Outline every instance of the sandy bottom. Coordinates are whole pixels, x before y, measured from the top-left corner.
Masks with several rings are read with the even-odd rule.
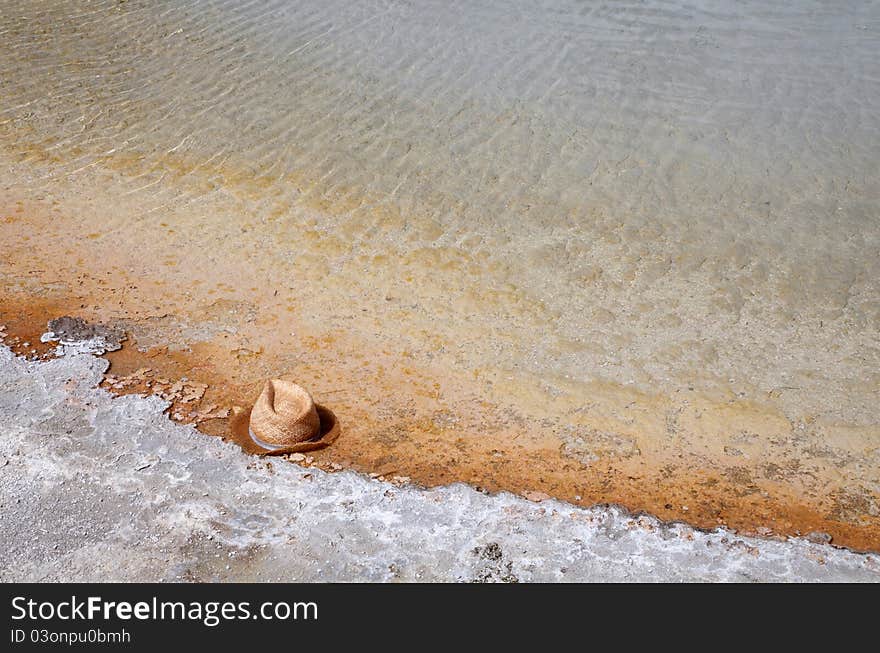
[[[377,338],[361,339],[329,307],[315,307],[328,316],[322,324],[279,274],[247,264],[239,249],[255,245],[236,238],[201,244],[197,225],[160,228],[153,224],[133,224],[109,236],[96,231],[103,221],[59,204],[8,198],[0,213],[0,239],[7,253],[0,264],[0,322],[6,326],[5,342],[21,355],[48,355],[50,346],[39,342],[48,320],[67,314],[114,326],[129,333],[124,348],[105,357],[111,362],[105,386],[118,393],[156,393],[176,400],[169,412],[177,421],[194,422],[207,435],[231,438],[225,413],[252,403],[265,379],[291,372],[339,416],[344,434],[332,447],[315,453],[316,461],[386,476],[405,476],[429,487],[460,481],[492,491],[505,490],[538,498],[545,495],[581,505],[611,503],[707,529],[723,525],[745,533],[806,535],[861,550],[880,550],[877,483],[878,429],[814,421],[793,422],[772,405],[692,391],[674,396],[653,395],[606,382],[566,387],[564,379],[554,379],[555,392],[522,384],[496,371],[457,367],[439,353],[435,358],[381,346],[382,320],[376,319]],[[389,297],[405,313],[407,297]],[[238,442],[247,452],[255,451],[251,442]]]

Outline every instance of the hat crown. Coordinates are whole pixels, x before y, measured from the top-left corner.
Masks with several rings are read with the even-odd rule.
[[[314,400],[305,388],[289,381],[275,379],[267,382],[251,412],[250,421],[250,429],[260,439],[272,445],[291,445],[309,440],[320,434],[321,424]]]

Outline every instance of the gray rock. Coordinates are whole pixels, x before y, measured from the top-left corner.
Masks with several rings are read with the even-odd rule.
[[[81,318],[69,316],[64,316],[49,321],[47,325],[47,332],[41,336],[41,342],[60,342],[55,354],[62,356],[72,354],[90,353],[98,355],[120,349],[126,337],[124,331],[120,329],[100,324],[91,324]]]

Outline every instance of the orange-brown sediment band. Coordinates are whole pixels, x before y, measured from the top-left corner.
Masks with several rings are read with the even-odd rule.
[[[819,531],[832,535],[834,544],[859,550],[880,551],[880,528],[875,521],[846,521],[818,508],[814,497],[804,497],[791,490],[767,497],[752,491],[736,478],[680,460],[678,469],[665,460],[633,467],[604,461],[585,467],[560,454],[557,446],[530,446],[525,435],[515,430],[486,426],[477,438],[464,438],[464,431],[440,431],[417,414],[390,414],[382,418],[368,412],[344,409],[348,432],[329,447],[311,449],[317,463],[336,462],[358,471],[405,475],[428,487],[460,481],[491,491],[505,490],[523,494],[534,490],[580,505],[612,502],[635,512],[646,512],[671,521],[682,521],[703,529],[722,525],[746,533],[796,535]],[[256,394],[262,381],[240,383],[210,344],[194,345],[191,351],[171,351],[162,347],[139,352],[136,342],[127,342],[121,350],[104,355],[111,364],[109,374],[125,374],[150,365],[157,375],[173,378],[188,377],[210,385],[204,401],[243,406]],[[91,311],[80,308],[81,298],[73,295],[48,299],[7,293],[0,304],[0,323],[7,325],[7,341],[18,354],[26,355],[33,348],[46,353],[51,347],[38,341],[48,320],[63,314],[78,314],[94,319]],[[196,425],[202,432],[234,441],[251,454],[264,454],[247,435],[247,410]],[[333,369],[325,367],[322,372],[329,384],[351,385]]]
[[[573,389],[580,401],[597,405],[587,416],[542,394],[524,412],[520,386],[506,384],[506,374],[439,365],[393,344],[353,334],[343,320],[306,324],[295,291],[239,265],[234,257],[210,266],[203,248],[191,248],[192,233],[163,235],[151,227],[149,242],[129,233],[101,239],[89,238],[86,218],[72,214],[60,218],[57,209],[25,201],[1,208],[0,239],[9,255],[0,260],[0,322],[8,326],[7,343],[20,355],[41,355],[54,347],[38,341],[49,320],[65,314],[124,328],[130,336],[121,350],[106,354],[112,376],[136,380],[127,385],[104,383],[114,393],[156,393],[161,378],[173,383],[184,378],[208,386],[199,406],[211,414],[251,403],[267,378],[293,371],[345,424],[345,434],[330,446],[313,452],[317,464],[333,462],[359,471],[404,475],[427,487],[461,481],[489,490],[536,491],[578,504],[612,503],[707,529],[722,525],[742,531],[794,535],[818,531],[832,535],[834,543],[864,550],[880,550],[880,495],[872,491],[876,469],[843,470],[848,460],[798,443],[813,429],[823,427],[815,443],[873,442],[871,432],[834,431],[808,415],[798,424],[732,397],[704,398],[695,392],[678,398],[631,393],[599,384]],[[174,403],[168,413],[175,420],[194,423],[204,433],[233,440],[249,453],[263,453],[247,435],[237,434],[225,418],[200,419],[195,405]],[[605,447],[594,455],[573,450],[558,415],[583,416],[584,435]],[[725,433],[744,434],[758,443],[742,454],[720,450],[730,439]],[[180,262],[171,268],[139,263],[164,254]],[[641,438],[640,452],[618,438],[624,410],[626,437]],[[144,248],[152,253],[147,259],[132,254]],[[82,236],[69,226],[83,222]]]

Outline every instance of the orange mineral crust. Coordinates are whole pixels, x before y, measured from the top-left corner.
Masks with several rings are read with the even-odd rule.
[[[538,500],[550,496],[579,504],[612,503],[705,528],[723,525],[748,533],[820,537],[859,550],[880,550],[880,520],[877,515],[877,427],[837,424],[808,416],[794,421],[772,404],[694,390],[664,396],[608,383],[554,379],[551,390],[529,375],[464,365],[440,352],[400,346],[382,330],[387,315],[376,315],[374,336],[351,331],[330,305],[315,321],[292,285],[268,271],[239,265],[234,256],[203,260],[209,250],[191,246],[183,236],[128,229],[123,237],[90,235],[79,227],[90,220],[35,201],[6,202],[0,221],[0,240],[8,254],[0,264],[3,289],[0,316],[6,344],[23,356],[49,356],[54,345],[39,342],[49,320],[67,314],[123,329],[128,336],[122,349],[105,355],[110,364],[104,386],[113,393],[154,393],[169,399],[172,419],[193,423],[207,435],[232,439],[252,453],[261,451],[252,441],[229,428],[232,416],[251,407],[266,380],[285,375],[308,387],[315,400],[331,409],[340,421],[341,435],[331,446],[308,454],[313,463],[331,469],[350,468],[387,477],[406,477],[428,486],[462,481],[491,491],[507,490]]]

